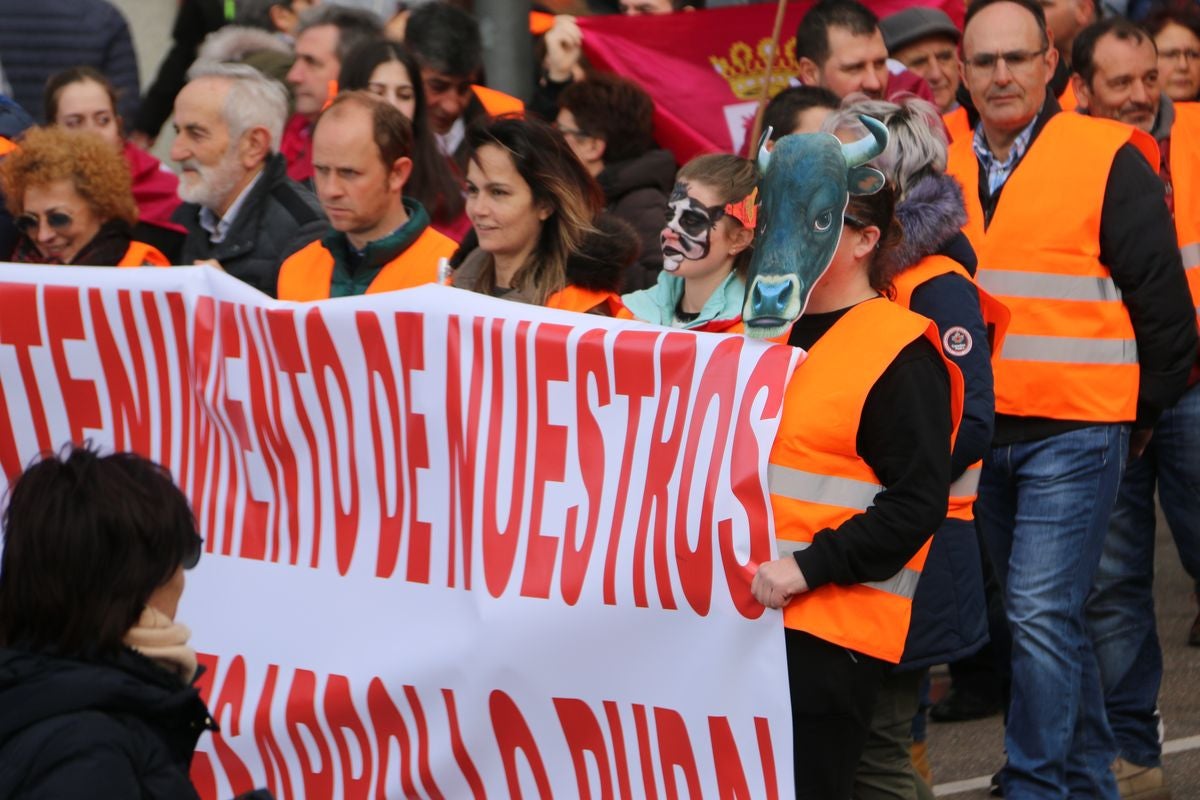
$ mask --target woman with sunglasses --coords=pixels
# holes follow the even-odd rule
[[[759,176],[753,161],[729,154],[706,154],[693,159],[681,169],[667,206],[667,223],[660,235],[663,268],[654,287],[623,295],[622,302],[634,318],[667,326],[701,331],[742,332],[741,314],[745,293],[744,276],[751,256],[754,233],[754,191]]]
[[[441,155],[426,116],[426,104],[420,71],[414,58],[403,44],[381,39],[366,41],[352,50],[342,64],[339,80],[339,91],[365,90],[378,95],[397,108],[413,124],[413,172],[404,187],[404,194],[418,201],[429,213],[435,229],[459,243],[470,228],[470,222],[466,215],[461,176],[455,173],[451,161]]]
[[[601,190],[558,132],[546,124],[530,119],[500,116],[468,131],[467,212],[474,227],[451,262],[457,265],[450,282],[454,286],[511,300],[567,310],[613,316],[623,311],[618,293],[623,273],[637,257],[640,242],[628,224],[606,215],[598,217],[603,201]]]
[[[124,158],[130,170],[133,197],[138,210],[137,235],[171,257],[177,255],[187,232],[170,218],[182,202],[177,193],[179,181],[175,173],[165,168],[161,162],[126,138],[122,119],[117,111],[116,91],[104,75],[92,67],[82,66],[59,72],[48,79],[43,95],[44,117],[48,123],[74,130],[88,130],[96,133]]]
[[[169,261],[157,248],[133,238],[133,227],[137,220],[137,208],[132,197],[129,170],[121,155],[95,133],[55,127],[30,129],[21,141],[20,149],[8,155],[0,164],[0,191],[21,235],[9,260],[20,263],[102,266],[169,266]]]
[[[188,645],[189,629],[174,620],[184,585],[184,572],[197,564],[203,546],[188,502],[165,469],[131,452],[102,456],[88,448],[69,448],[32,465],[13,484],[3,516],[4,546],[0,564],[0,798],[196,798],[187,773],[198,736],[215,726],[193,683],[198,673],[196,652]]]

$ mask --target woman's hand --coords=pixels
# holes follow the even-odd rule
[[[760,565],[752,580],[751,587],[752,595],[767,608],[783,608],[795,595],[808,591],[808,585],[802,572],[793,557],[789,555]]]

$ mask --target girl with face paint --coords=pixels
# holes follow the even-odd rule
[[[757,172],[752,161],[732,155],[714,154],[696,157],[681,169],[667,206],[667,222],[660,235],[664,266],[654,287],[624,295],[621,299],[632,318],[673,327],[709,331],[740,332],[745,286],[743,277],[749,262],[754,233]]]

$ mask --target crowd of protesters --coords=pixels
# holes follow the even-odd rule
[[[763,111],[764,152],[788,153],[790,134],[824,133],[851,144],[887,134],[842,214],[813,223],[840,236],[802,317],[778,339],[810,351],[791,386],[769,478],[781,559],[762,565],[753,583],[758,600],[784,610],[794,723],[797,798],[931,798],[925,724],[1005,713],[1005,761],[990,789],[1005,798],[1150,798],[1167,796],[1157,702],[1163,667],[1152,594],[1157,497],[1186,571],[1200,589],[1200,387],[1200,6],[1135,0],[1119,8],[1078,0],[973,0],[961,28],[941,10],[916,5],[881,19],[854,0],[822,0],[804,15],[796,32],[797,77]],[[140,97],[128,28],[105,0],[0,1],[0,79],[9,95],[0,101],[0,261],[122,267],[209,264],[275,298],[308,301],[392,291],[438,282],[512,301],[701,331],[742,334],[748,268],[761,234],[758,167],[746,154],[704,154],[682,165],[655,141],[653,98],[634,81],[592,69],[574,16],[556,16],[540,36],[535,94],[525,103],[487,86],[480,24],[463,4],[300,0],[181,0],[171,48],[150,88]],[[184,573],[199,554],[191,511],[166,474],[136,458],[73,450],[31,467],[8,498],[0,582],[0,796],[186,796],[186,766],[199,733],[212,724],[191,685],[196,672],[183,627],[173,622]],[[669,14],[704,6],[662,0],[588,0],[588,13]],[[930,707],[929,667],[949,663],[952,688]],[[148,154],[168,120],[174,132],[167,165]],[[44,706],[65,690],[79,702],[52,715]],[[47,508],[73,509],[78,519],[48,519]],[[1187,643],[1200,647],[1200,614]],[[46,561],[62,551],[80,562]]]

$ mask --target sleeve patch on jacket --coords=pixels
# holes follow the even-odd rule
[[[968,354],[973,346],[973,339],[970,333],[960,325],[947,329],[942,338],[943,348],[946,354],[952,356],[960,358]]]

